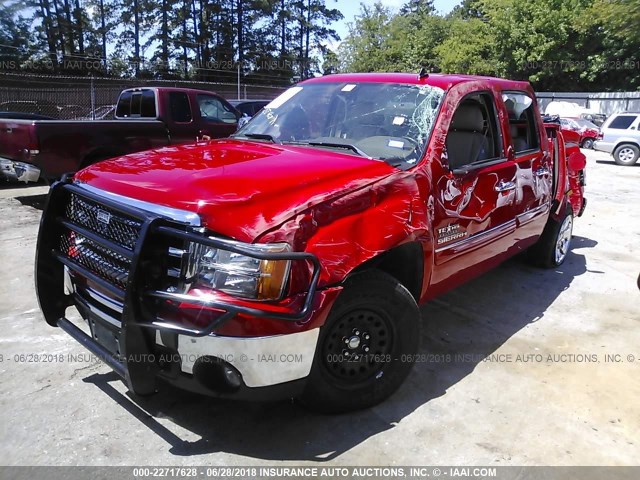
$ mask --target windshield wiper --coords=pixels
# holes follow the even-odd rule
[[[290,144],[301,145],[318,146],[323,147],[344,149],[352,151],[357,154],[361,156],[370,159],[374,159],[365,152],[354,145],[350,144],[344,143],[322,142],[312,141],[310,142],[286,142]]]
[[[265,140],[269,141],[272,143],[277,143],[272,135],[268,134],[252,133],[243,133],[239,135],[234,135],[231,137],[236,138],[240,138],[245,137],[250,139]]]

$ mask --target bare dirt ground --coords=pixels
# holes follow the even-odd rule
[[[539,271],[516,259],[421,308],[426,326],[421,351],[425,354],[399,392],[380,406],[351,415],[327,416],[312,413],[293,403],[256,404],[214,400],[167,389],[150,398],[131,397],[118,377],[64,333],[43,323],[34,292],[33,269],[36,237],[46,186],[22,187],[0,183],[0,465],[255,465],[272,464],[394,465],[633,465],[640,457],[640,294],[636,282],[640,268],[640,167],[619,167],[606,154],[588,152],[588,206],[584,216],[576,220],[573,249],[562,268]],[[43,354],[54,354],[58,360],[45,362]]]

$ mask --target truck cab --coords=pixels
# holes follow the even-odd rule
[[[313,408],[333,412],[365,408],[388,398],[406,378],[418,353],[421,323],[418,305],[477,276],[525,250],[535,264],[557,269],[568,255],[574,218],[582,215],[585,159],[574,140],[566,142],[559,124],[543,124],[530,84],[496,78],[421,74],[334,74],[301,82],[281,95],[230,138],[139,153],[94,165],[52,186],[40,227],[36,265],[36,290],[46,322],[66,331],[120,374],[134,393],[153,393],[158,380],[211,396],[251,399],[294,397]],[[67,308],[76,308],[86,323],[77,326],[66,317]]]
[[[136,119],[156,119],[163,122],[171,134],[171,143],[183,143],[192,142],[197,138],[206,135],[210,138],[221,138],[229,136],[236,131],[240,114],[235,108],[220,96],[212,92],[179,88],[155,87],[135,88],[125,90],[121,93],[116,106],[115,119],[119,120]]]

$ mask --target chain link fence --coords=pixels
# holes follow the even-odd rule
[[[229,83],[218,83],[172,80],[153,80],[70,77],[50,75],[21,74],[0,72],[0,112],[16,112],[40,115],[57,119],[105,119],[112,118],[114,107],[120,92],[126,88],[152,86],[178,87],[191,88],[215,92],[228,99],[242,98],[271,100],[284,91],[286,87]],[[607,115],[623,111],[640,111],[640,92],[573,93],[561,92],[538,92],[537,96],[542,111],[552,101],[569,101]]]
[[[227,99],[245,98],[270,100],[282,93],[286,88],[261,85],[246,85],[240,84],[185,81],[91,78],[17,74],[11,73],[0,73],[0,112],[15,112],[39,115],[56,119],[112,119],[115,105],[120,92],[125,89],[135,87],[149,87],[154,86],[191,88],[215,92]]]

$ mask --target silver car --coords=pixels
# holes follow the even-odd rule
[[[640,156],[640,113],[625,112],[612,115],[601,127],[601,132],[602,138],[594,143],[593,148],[596,150],[611,153],[616,163],[620,165],[630,166],[635,164]]]

